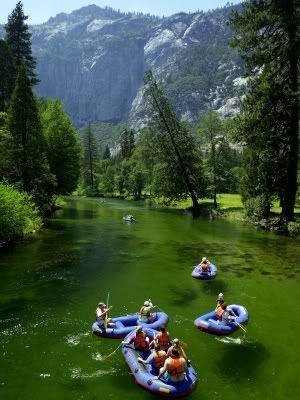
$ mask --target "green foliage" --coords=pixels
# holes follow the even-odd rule
[[[41,206],[49,204],[55,183],[55,178],[50,172],[49,165],[45,153],[45,141],[42,132],[37,104],[32,91],[30,81],[25,72],[24,68],[20,67],[14,91],[11,99],[8,116],[8,126],[11,136],[11,140],[9,148],[11,171],[7,177],[10,181],[19,185],[23,190],[31,192],[35,202]]]
[[[157,84],[153,79],[151,72],[147,72],[145,80],[146,94],[150,102],[153,127],[153,131],[155,135],[155,146],[157,163],[164,166],[164,178],[161,173],[161,168],[157,168],[157,174],[162,179],[156,179],[156,194],[166,197],[170,197],[171,200],[182,199],[191,196],[194,211],[199,213],[199,206],[197,198],[203,195],[204,185],[204,177],[202,171],[200,152],[196,149],[194,139],[185,126],[179,122],[169,101]]]
[[[41,227],[42,223],[37,207],[33,203],[31,196],[24,192],[21,192],[15,189],[14,186],[6,183],[0,183],[0,240],[9,240],[38,229]]]
[[[134,132],[133,130],[129,130],[125,128],[122,132],[119,141],[120,147],[120,151],[122,158],[129,158],[131,155],[134,149],[135,145]]]
[[[7,111],[9,100],[13,91],[14,87],[14,81],[16,72],[15,71],[15,66],[12,54],[10,48],[4,40],[0,39],[0,72],[1,70],[0,79],[0,111]]]
[[[91,193],[97,192],[98,184],[98,180],[96,172],[97,168],[97,164],[99,160],[99,153],[96,141],[90,125],[90,123],[86,128],[83,135],[83,147],[84,151],[83,166],[83,177],[84,185],[89,191]]]
[[[114,148],[118,142],[120,138],[122,130],[126,128],[126,123],[114,123],[96,122],[90,124],[91,129],[100,153],[104,152],[107,145],[110,148]],[[83,126],[85,127],[80,128],[79,133],[82,138],[84,137],[84,133],[86,130],[87,126]]]
[[[292,221],[288,223],[288,232],[291,237],[300,237],[300,222],[292,222]]]
[[[231,23],[236,32],[236,37],[232,43],[239,51],[246,62],[247,73],[250,78],[249,83],[249,92],[242,105],[243,112],[238,121],[237,139],[248,146],[251,168],[245,167],[246,174],[250,173],[248,179],[251,186],[255,186],[252,177],[259,182],[259,194],[264,194],[270,198],[273,194],[281,199],[282,213],[281,218],[283,222],[294,220],[294,209],[297,186],[297,174],[299,119],[300,100],[299,95],[299,86],[300,10],[297,0],[262,0],[258,2],[246,2],[242,13],[233,15]]]
[[[9,16],[7,24],[5,26],[6,35],[5,39],[9,47],[14,59],[15,64],[17,67],[24,66],[26,74],[30,81],[32,85],[33,85],[39,82],[36,75],[35,69],[36,65],[36,60],[32,57],[31,44],[31,34],[28,26],[25,22],[29,17],[24,15],[22,2],[18,1],[15,8]]]
[[[254,221],[259,221],[268,217],[270,212],[270,204],[269,200],[266,196],[262,195],[260,195],[253,198],[250,198],[244,202],[244,211],[246,218],[247,218]]]
[[[50,166],[50,171],[55,175],[57,183],[55,191],[60,194],[68,194],[76,189],[80,172],[81,152],[81,145],[80,143],[74,127],[70,119],[64,112],[63,103],[57,100],[48,100],[43,112],[41,114],[41,119],[44,133],[46,140],[46,149],[47,156]]]

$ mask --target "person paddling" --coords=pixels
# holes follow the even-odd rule
[[[153,322],[155,317],[154,316],[152,312],[152,310],[157,306],[153,306],[153,305],[150,298],[149,300],[146,300],[140,310],[139,315],[140,315],[139,319],[144,322],[148,323],[152,323]]]
[[[222,306],[225,302],[223,293],[219,293],[217,298],[216,301],[216,307],[215,311],[217,311],[218,308]]]
[[[171,348],[170,346],[167,352],[167,355],[168,357],[171,356],[173,350],[179,351],[180,357],[183,357],[187,363],[190,363],[190,359],[189,361],[188,359],[185,352],[180,344],[180,342],[178,338],[175,338],[172,343]]]
[[[136,331],[135,335],[133,335],[129,341],[122,341],[122,344],[126,345],[130,345],[133,344],[135,349],[138,351],[145,353],[145,352],[149,351],[149,337],[147,337],[145,331],[144,333],[143,328],[142,326],[138,326],[136,329]]]
[[[154,339],[150,344],[150,348],[151,346],[152,345],[159,344],[162,349],[162,350],[167,351],[168,349],[171,345],[170,336],[169,332],[167,332],[165,327],[163,326],[162,325],[159,329],[159,332],[155,335]]]
[[[108,318],[108,313],[112,308],[112,306],[109,306],[107,309],[105,303],[101,302],[99,302],[96,309],[96,319],[98,323],[99,329],[101,331],[108,327],[110,328],[114,328],[115,327],[115,323],[112,322],[111,318]]]
[[[152,368],[152,372],[155,374],[158,374],[161,367],[163,367],[166,359],[167,355],[165,351],[160,348],[162,347],[158,344],[155,344],[154,349],[150,356],[145,360],[144,360],[140,357],[139,356],[138,361],[145,365],[150,364],[151,364]]]
[[[201,272],[205,273],[209,272],[209,267],[210,263],[208,259],[205,257],[203,257],[200,264]]]
[[[231,309],[227,308],[227,305],[225,304],[221,305],[223,306],[218,307],[217,312],[217,316],[218,322],[224,324],[228,324],[235,320],[236,318],[236,316]]]
[[[187,362],[186,361],[183,357],[181,357],[178,350],[174,349],[171,353],[169,358],[167,358],[165,362],[163,367],[160,370],[158,376],[153,379],[161,379],[166,373],[166,376],[167,380],[173,383],[181,382],[185,379],[185,375],[188,374]]]

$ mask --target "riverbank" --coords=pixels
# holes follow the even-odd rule
[[[288,235],[294,237],[300,237],[300,207],[295,207],[295,222],[290,222],[287,226],[283,226],[278,223],[280,216],[281,209],[278,201],[274,203],[273,207],[271,209],[271,214],[269,219],[267,220],[256,221],[246,217],[240,194],[219,194],[217,200],[218,208],[216,211],[213,207],[213,199],[201,199],[200,204],[208,214],[210,218],[216,218],[225,219],[232,222],[249,224],[253,225],[258,229],[269,231],[273,231],[280,234]],[[171,208],[182,209],[188,209],[191,205],[190,199],[185,201],[179,202]]]

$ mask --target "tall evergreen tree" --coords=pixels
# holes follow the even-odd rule
[[[157,135],[157,155],[160,159],[160,163],[156,169],[156,179],[161,191],[161,195],[165,195],[171,199],[176,199],[185,198],[189,196],[192,200],[194,216],[200,213],[200,207],[197,198],[204,194],[204,181],[202,171],[200,155],[195,148],[193,138],[184,125],[179,123],[174,110],[167,98],[154,80],[151,72],[146,73],[145,81],[146,93],[149,97],[152,105],[151,113]]]
[[[13,91],[14,87],[15,70],[15,66],[12,54],[8,45],[4,40],[0,39],[0,72],[1,70],[0,79],[0,111],[6,111],[8,107],[9,100]]]
[[[41,116],[44,134],[46,139],[47,149],[47,158],[49,162],[51,171],[56,177],[57,183],[56,192],[62,194],[68,194],[76,189],[80,171],[81,146],[74,127],[70,119],[64,112],[63,103],[57,100],[49,100],[44,111]]]
[[[42,131],[37,104],[31,88],[31,83],[27,75],[23,66],[21,66],[18,73],[15,88],[11,98],[8,116],[8,125],[11,136],[11,163],[12,167],[9,179],[20,184],[22,189],[33,192],[34,198],[40,205],[45,201],[46,202],[53,192],[54,179],[49,170],[49,166],[45,154],[45,143]]]
[[[250,77],[249,92],[242,105],[243,114],[239,120],[239,129],[238,136],[248,147],[256,162],[256,169],[261,177],[260,182],[264,182],[265,187],[260,188],[270,199],[272,195],[276,195],[280,198],[282,207],[281,222],[294,220],[294,209],[297,186],[297,174],[299,119],[300,102],[299,97],[300,19],[300,7],[299,0],[252,0],[245,3],[243,13],[232,16],[231,25],[236,30],[236,38],[232,44],[237,48],[246,62],[247,72]]]
[[[134,131],[133,130],[129,130],[125,128],[121,133],[120,141],[121,153],[122,158],[129,158],[131,155],[135,147]]]
[[[103,158],[104,160],[108,160],[112,157],[111,156],[110,150],[108,145],[106,145],[103,155]]]
[[[31,43],[31,34],[29,31],[28,25],[24,22],[28,19],[28,16],[25,16],[23,10],[23,4],[19,1],[15,8],[9,16],[8,21],[5,27],[6,34],[5,39],[11,51],[14,58],[15,64],[18,67],[24,65],[26,73],[32,85],[33,85],[39,82],[35,71],[36,65],[36,59],[32,56]]]
[[[212,111],[208,111],[207,113],[203,114],[200,119],[199,133],[205,137],[209,147],[208,165],[208,169],[211,177],[211,181],[213,196],[214,204],[214,208],[217,208],[217,192],[219,184],[220,176],[218,169],[218,142],[223,139],[223,132],[222,123],[218,114]]]
[[[99,157],[98,152],[97,144],[91,128],[91,124],[88,124],[84,132],[83,141],[84,152],[83,167],[83,172],[84,182],[85,186],[93,191],[97,189],[97,185],[96,168]]]

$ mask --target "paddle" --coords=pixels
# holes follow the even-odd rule
[[[233,322],[237,324],[236,325],[246,333],[247,333],[247,331],[245,327],[238,322],[236,321]],[[234,315],[236,318],[238,317],[234,311],[230,308],[230,310]]]
[[[235,321],[235,322],[239,327],[241,329],[246,333],[247,333],[247,331],[245,327],[239,323]]]
[[[105,360],[112,356],[114,354],[115,354],[118,349],[122,346],[122,342],[121,342],[114,351],[109,354],[108,355],[103,357],[103,360]]]
[[[108,315],[106,311],[106,314],[104,324],[105,328],[107,328],[108,320]],[[110,294],[108,291],[107,299],[107,303],[106,306],[108,310],[109,307],[109,294]]]

